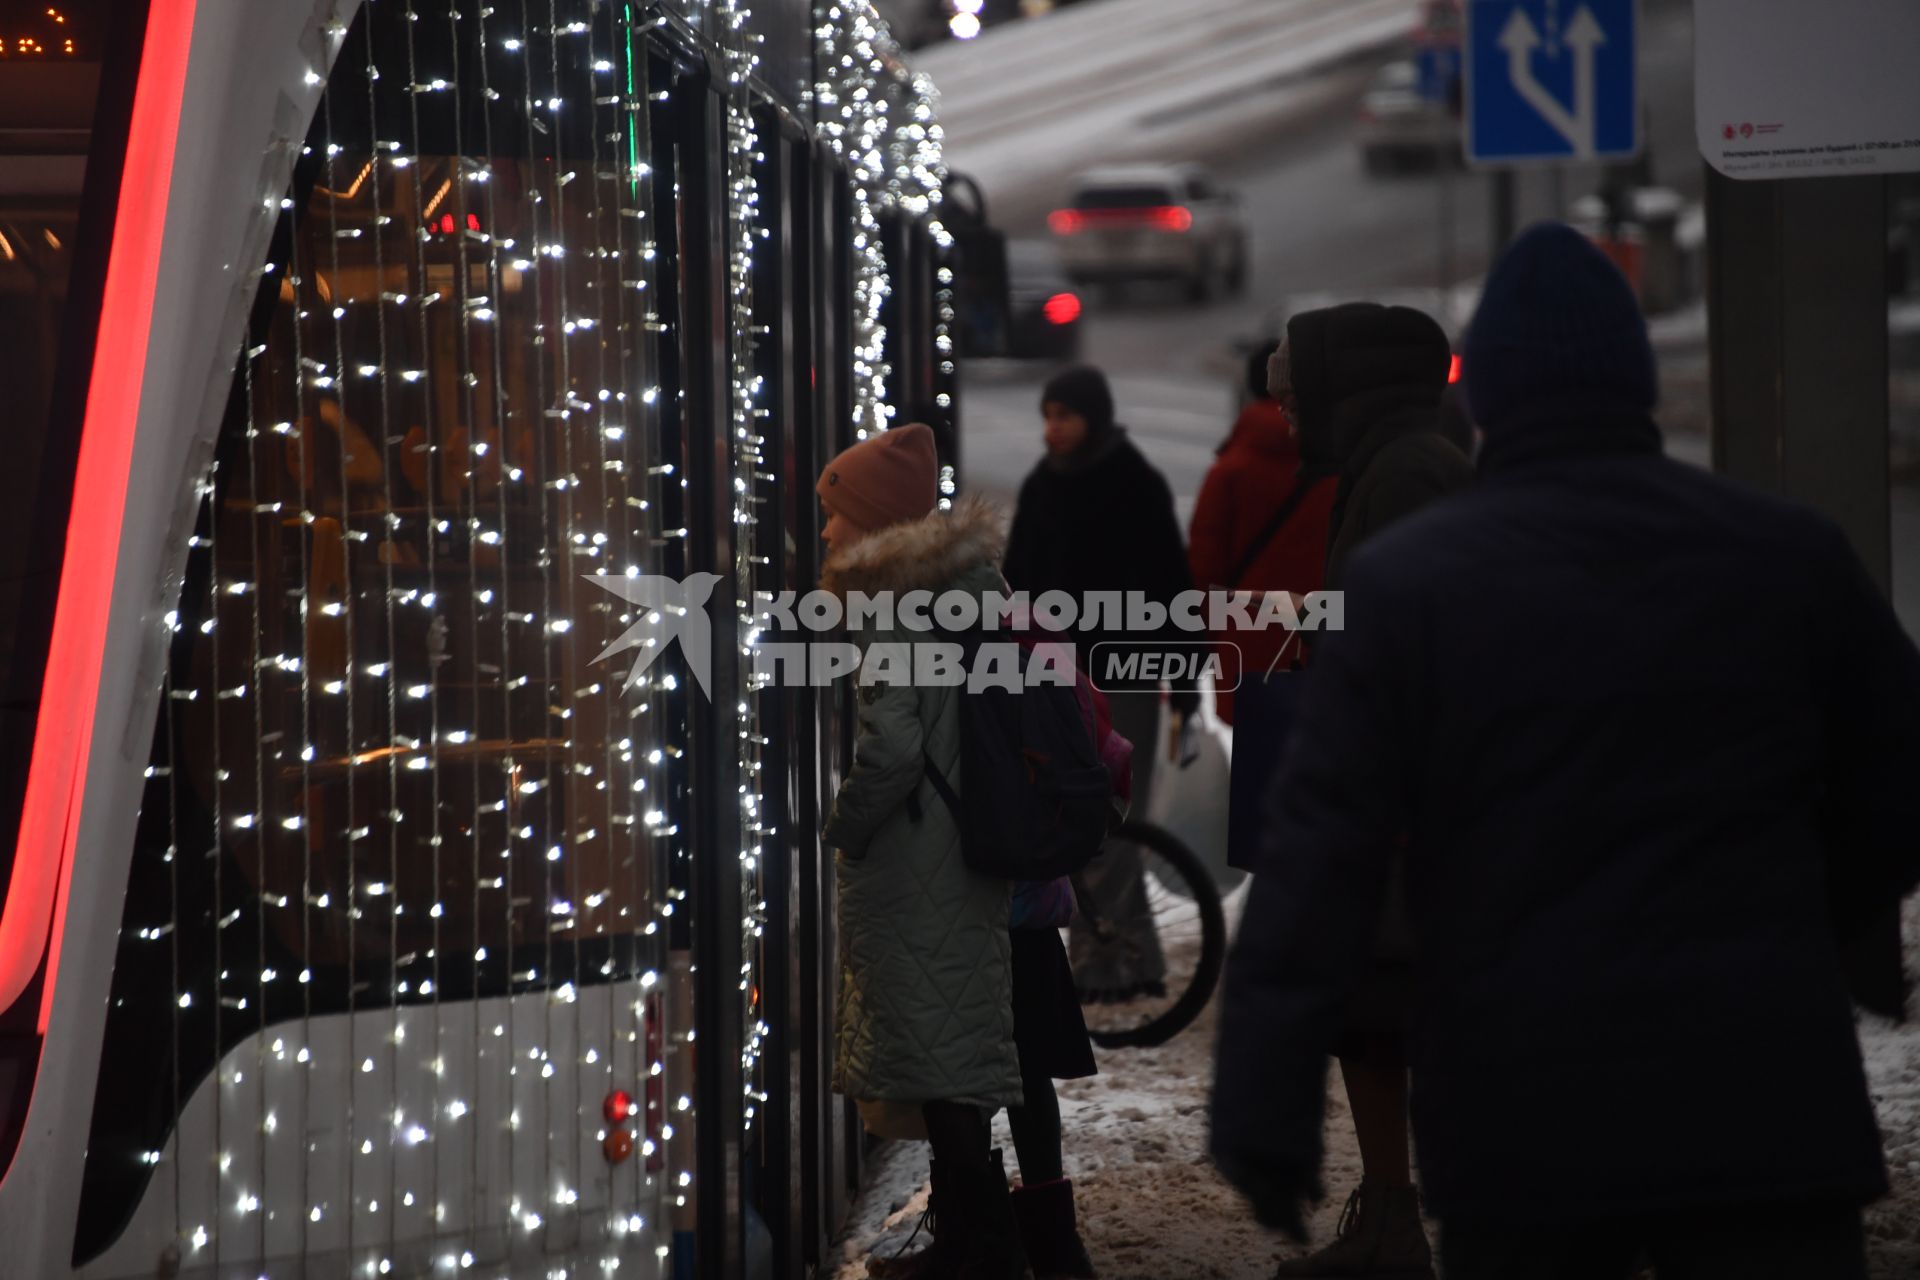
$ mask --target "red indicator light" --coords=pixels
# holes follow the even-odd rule
[[[1449,385],[1459,383],[1462,375],[1462,357],[1455,353],[1451,358],[1448,380]]]
[[[603,1108],[604,1115],[609,1124],[620,1125],[634,1115],[636,1111],[633,1095],[623,1090],[616,1090],[606,1097]]]
[[[1086,221],[1082,214],[1074,210],[1057,210],[1049,215],[1048,222],[1050,228],[1056,235],[1071,236],[1083,230]]]
[[[1069,325],[1079,319],[1082,313],[1082,305],[1078,297],[1071,293],[1064,292],[1051,296],[1043,306],[1043,312],[1048,322],[1057,326]]]

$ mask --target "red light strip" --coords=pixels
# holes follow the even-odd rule
[[[152,0],[132,113],[78,458],[61,577],[17,846],[0,925],[0,1011],[11,1007],[28,987],[45,954],[49,967],[39,1020],[42,1034],[47,1025],[90,751],[142,386],[197,0]]]

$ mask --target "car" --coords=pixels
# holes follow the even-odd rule
[[[1358,112],[1356,139],[1368,172],[1387,173],[1414,163],[1424,167],[1460,164],[1462,141],[1461,123],[1445,99],[1424,93],[1419,65],[1410,60],[1391,62],[1382,67],[1364,96]]]
[[[1005,354],[1012,359],[1071,361],[1079,357],[1084,304],[1063,273],[1055,248],[1045,241],[1013,241],[1009,247],[1009,320]]]
[[[1078,177],[1070,203],[1050,214],[1048,222],[1067,278],[1077,285],[1122,284],[1150,280],[1181,281],[1192,301],[1207,302],[1218,288],[1237,296],[1245,287],[1249,263],[1249,236],[1238,200],[1197,165],[1128,165],[1090,170]]]
[[[952,236],[957,348],[964,358],[987,358],[1072,360],[1079,353],[1083,302],[1063,273],[1054,246],[1043,240],[1012,241],[990,221],[985,195],[976,181],[961,171],[949,172],[943,218]]]

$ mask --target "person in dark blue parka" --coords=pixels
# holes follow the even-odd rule
[[[1653,357],[1634,295],[1605,257],[1569,228],[1545,225],[1522,236],[1491,276],[1464,353],[1468,406],[1484,435],[1479,484],[1415,514],[1357,551],[1347,568],[1345,629],[1319,644],[1294,742],[1272,798],[1270,836],[1228,967],[1214,1104],[1212,1153],[1265,1222],[1299,1231],[1302,1199],[1317,1195],[1326,1064],[1346,994],[1364,970],[1393,852],[1404,844],[1416,952],[1411,1064],[1414,1135],[1427,1210],[1440,1219],[1447,1277],[1627,1277],[1644,1251],[1663,1275],[1864,1277],[1860,1206],[1887,1186],[1842,957],[1849,943],[1920,882],[1920,656],[1839,529],[1826,518],[1663,457]]]

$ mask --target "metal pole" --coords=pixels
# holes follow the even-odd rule
[[[1454,165],[1452,157],[1443,155],[1439,162],[1438,195],[1439,199],[1438,236],[1438,282],[1442,322],[1451,330],[1453,320],[1452,309],[1452,296],[1456,280],[1455,248]]]
[[[1515,172],[1510,169],[1499,169],[1492,174],[1492,197],[1491,201],[1492,235],[1490,250],[1490,261],[1499,257],[1516,236],[1517,210],[1517,185]]]
[[[1891,581],[1889,434],[1890,411],[1886,247],[1887,210],[1886,179],[1873,177],[1738,182],[1708,171],[1708,287],[1714,469],[1819,509],[1841,524],[1878,583]]]
[[[1890,410],[1887,251],[1887,179],[1874,176],[1738,182],[1708,169],[1708,290],[1713,463],[1716,471],[1820,510],[1840,524],[1881,589],[1890,588],[1892,569],[1889,445]],[[1856,995],[1897,1002],[1903,990],[1900,918],[1896,908],[1853,941],[1843,958]]]

